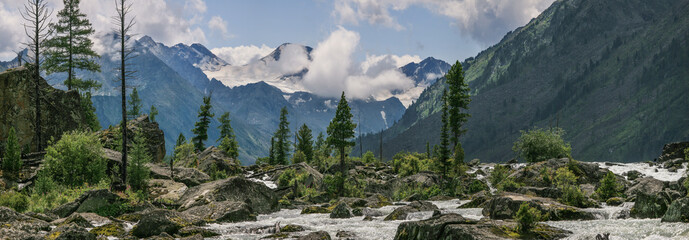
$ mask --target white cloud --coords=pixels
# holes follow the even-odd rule
[[[413,62],[419,63],[422,59],[417,55],[412,56],[410,55],[405,55],[401,56],[395,55],[367,55],[366,60],[361,63],[361,67],[364,73],[371,71],[376,72],[380,72],[382,68],[382,70],[392,68],[399,68]]]
[[[306,51],[304,47],[300,45],[291,44],[281,46],[281,52],[280,56],[279,61],[272,61],[267,63],[267,66],[272,69],[271,72],[276,72],[282,74],[287,74],[296,73],[302,70],[308,66],[310,62]]]
[[[0,2],[0,25],[0,48],[0,60],[11,60],[17,56],[14,52],[18,52],[24,48],[25,48],[21,43],[25,38],[25,33],[22,26],[23,20],[18,11],[11,11],[9,8],[13,6],[8,6],[3,2],[4,0]]]
[[[219,57],[232,65],[237,66],[245,65],[255,61],[271,53],[274,49],[265,45],[260,46],[260,47],[252,45],[246,46],[229,47],[217,48],[211,49],[211,53],[212,52]]]
[[[417,5],[428,9],[436,14],[452,18],[460,29],[462,33],[484,44],[491,44],[500,39],[506,32],[526,23],[548,7],[555,0],[522,0],[518,1],[512,0],[381,0],[377,1],[365,0],[337,0],[332,14],[342,22],[356,24],[360,21],[367,21],[371,24],[378,24],[400,30],[401,26],[394,17],[390,15],[390,10],[401,11],[412,5]]]
[[[218,32],[222,38],[227,39],[234,37],[229,33],[229,32],[227,28],[227,22],[219,16],[213,16],[208,22],[208,27],[212,30]]]

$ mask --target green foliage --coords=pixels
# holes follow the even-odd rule
[[[237,158],[239,154],[238,149],[238,144],[236,140],[236,139],[225,136],[222,140],[219,146],[219,149],[223,151],[230,157],[234,159],[236,159]]]
[[[101,126],[97,116],[95,112],[96,110],[94,106],[93,108],[93,104],[91,98],[91,93],[89,92],[85,92],[87,93],[81,94],[81,109],[84,116],[84,121],[87,125],[91,131],[99,131],[101,128]]]
[[[68,72],[68,78],[65,82],[69,90],[76,86],[82,85],[80,80],[74,77],[76,69],[96,72],[100,72],[100,67],[94,59],[100,57],[93,49],[93,43],[89,36],[95,33],[88,18],[80,11],[79,6],[80,0],[63,0],[64,4],[64,8],[57,13],[58,23],[50,23],[50,28],[55,31],[52,38],[47,40],[44,44],[47,49],[44,66],[48,74],[59,72]]]
[[[151,122],[156,122],[156,118],[159,113],[155,105],[151,105],[149,112],[149,118]]]
[[[210,167],[209,171],[209,175],[211,179],[213,181],[221,179],[225,179],[229,176],[228,175],[225,170],[220,170],[216,167],[218,166],[214,164]]]
[[[454,149],[453,166],[455,170],[456,175],[462,175],[456,170],[458,170],[460,166],[464,165],[465,154],[462,146],[461,143],[458,142],[455,147]]]
[[[175,157],[174,161],[177,162],[183,161],[185,163],[184,167],[197,167],[198,161],[197,157],[195,153],[195,147],[193,143],[187,142],[175,148]]]
[[[554,158],[558,158],[571,157],[571,147],[569,143],[565,143],[562,137],[565,133],[561,128],[555,128],[546,130],[538,128],[535,128],[526,132],[521,130],[521,137],[513,144],[513,150],[522,158],[531,163],[535,162],[539,162]]]
[[[145,143],[145,138],[141,132],[136,132],[134,138],[133,147],[131,148],[130,157],[131,158],[127,166],[127,172],[128,176],[127,181],[128,183],[134,191],[146,190],[148,184],[150,169],[145,165],[151,161],[151,157],[147,150]]]
[[[336,196],[345,197],[365,197],[364,191],[366,187],[366,182],[359,179],[349,178],[345,180],[340,172],[333,175],[329,174],[325,174],[323,181],[324,186],[326,186],[326,194],[332,198],[335,198]],[[340,186],[343,186],[344,191],[340,190]]]
[[[496,189],[498,189],[500,191],[505,191],[512,192],[523,186],[523,184],[518,183],[514,181],[514,180],[510,178],[507,178],[497,184]]]
[[[296,164],[303,162],[307,162],[307,158],[305,154],[299,150],[298,150],[293,154],[292,159],[291,163]]]
[[[408,184],[403,186],[402,186],[397,190],[393,193],[393,199],[397,201],[403,200],[415,194],[420,198],[418,199],[426,200],[435,196],[442,195],[442,189],[438,186],[424,187],[419,184]]]
[[[27,210],[29,206],[29,198],[25,195],[21,193],[11,190],[3,192],[0,192],[0,206],[4,206],[13,209],[18,212],[23,212]]]
[[[450,153],[448,148],[449,146],[449,133],[448,133],[450,126],[449,127],[450,122],[448,114],[448,107],[447,90],[444,90],[442,100],[443,103],[442,108],[442,118],[441,116],[442,122],[441,133],[440,146],[438,154],[437,163],[438,168],[443,177],[447,176],[447,171],[449,167],[449,157]]]
[[[556,170],[555,181],[557,187],[561,188],[565,186],[569,186],[576,185],[576,184],[578,177],[570,170],[567,168],[563,167]]]
[[[449,90],[449,94],[447,97],[449,108],[449,122],[450,130],[452,133],[451,141],[455,145],[459,143],[459,137],[467,131],[462,128],[470,116],[466,111],[469,109],[469,104],[471,100],[469,93],[470,89],[468,85],[465,81],[463,69],[460,62],[457,61],[449,70],[446,75],[447,83]]]
[[[562,191],[562,194],[558,201],[571,206],[582,207],[586,207],[590,205],[590,204],[577,184],[578,177],[567,167],[564,167],[557,169],[554,180],[557,187]]]
[[[202,151],[206,149],[204,143],[208,138],[207,131],[209,127],[211,119],[215,116],[210,110],[212,108],[211,103],[211,96],[203,96],[203,105],[201,105],[199,110],[198,115],[199,120],[195,124],[195,128],[191,131],[196,135],[191,139],[197,151]]]
[[[509,167],[500,164],[496,164],[493,169],[488,179],[492,186],[496,186],[506,178],[509,174]]]
[[[534,228],[536,223],[540,220],[541,216],[541,212],[537,209],[529,206],[529,202],[523,202],[520,206],[519,210],[516,214],[515,219],[518,223],[517,230],[518,232],[523,234],[528,233]]]
[[[136,87],[135,86],[130,95],[128,103],[129,105],[129,110],[127,111],[127,115],[131,117],[138,117],[141,113],[142,104]]]
[[[23,163],[21,159],[21,152],[14,127],[11,127],[8,136],[6,143],[5,150],[2,160],[2,164],[3,176],[13,178],[18,178]]]
[[[52,191],[58,187],[58,186],[53,180],[46,172],[47,171],[40,171],[38,174],[34,183],[33,190],[34,193],[42,194],[46,194]]]
[[[303,124],[297,133],[296,137],[297,143],[296,151],[303,153],[305,158],[305,162],[310,163],[313,161],[314,152],[313,149],[313,138],[311,129],[305,124]],[[295,163],[297,162],[292,162]]]
[[[621,186],[617,184],[617,180],[614,173],[609,170],[605,177],[600,181],[600,185],[596,191],[596,194],[600,200],[605,201],[610,198],[620,196],[621,192]]]
[[[218,128],[220,129],[220,136],[219,140],[221,141],[220,149],[224,151],[231,157],[235,160],[239,154],[239,148],[231,123],[230,116],[229,112],[224,112],[219,119],[220,125]]]
[[[103,179],[95,185],[91,185],[85,184],[81,186],[72,187],[68,187],[54,183],[49,177],[41,177],[41,173],[39,173],[38,179],[31,191],[29,198],[29,208],[26,210],[39,213],[53,209],[58,206],[75,200],[81,196],[85,192],[97,189],[106,189],[109,187],[110,183],[107,178]]]
[[[339,150],[341,171],[341,175],[346,176],[345,161],[345,149],[355,145],[355,142],[350,140],[354,137],[354,130],[357,125],[352,122],[352,118],[351,109],[348,104],[344,92],[343,92],[334,117],[327,128],[328,139],[327,137],[328,145],[332,146]],[[341,181],[339,187],[339,196],[343,196],[346,190],[344,181]]]
[[[425,158],[426,154],[414,153],[410,153],[400,152],[394,156],[392,161],[393,167],[393,171],[401,177],[413,175],[421,171],[428,171],[432,169],[433,161]]]
[[[375,156],[372,151],[367,151],[363,156],[361,160],[366,164],[376,164],[380,163],[379,159],[375,157]]]
[[[280,164],[285,165],[289,164],[287,156],[290,149],[290,139],[289,123],[287,120],[287,116],[288,112],[286,107],[282,107],[280,115],[280,120],[278,128],[274,134],[275,143],[274,144],[274,158],[271,158],[275,161],[270,164],[276,165]]]
[[[59,184],[70,186],[80,186],[86,183],[93,184],[97,183],[106,177],[106,163],[102,156],[102,147],[98,138],[92,133],[73,131],[74,132],[65,133],[59,141],[50,144],[46,150],[45,163],[44,171],[54,180]]]
[[[488,190],[489,190],[489,187],[483,182],[479,180],[475,179],[473,179],[467,190],[468,192],[466,193],[471,194],[473,194],[481,191]]]

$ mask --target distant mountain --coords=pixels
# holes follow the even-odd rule
[[[689,0],[660,0],[656,1],[630,0],[595,1],[589,0],[561,0],[555,2],[539,16],[524,26],[509,33],[497,44],[463,62],[466,78],[472,90],[471,117],[466,127],[468,131],[462,139],[467,159],[478,158],[485,162],[500,162],[513,158],[512,145],[522,130],[538,127],[560,126],[567,131],[565,140],[572,142],[574,159],[589,161],[648,161],[659,155],[663,143],[688,139],[689,98],[685,97],[689,89],[689,24]],[[444,81],[438,81],[423,92],[415,103],[410,106],[398,123],[383,133],[385,143],[384,154],[388,159],[398,151],[425,151],[425,143],[438,144],[440,124],[440,96],[445,85]],[[379,135],[364,137],[364,147],[377,153]]]
[[[451,65],[441,60],[436,59],[432,57],[428,57],[419,63],[410,63],[400,68],[405,75],[410,77],[416,84],[427,87],[434,83],[438,79],[444,77],[444,74],[450,69]]]

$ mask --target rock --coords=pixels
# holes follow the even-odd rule
[[[300,232],[305,230],[305,228],[301,226],[297,225],[289,224],[285,226],[281,228],[280,227],[280,232]]]
[[[505,193],[495,196],[490,199],[482,211],[483,215],[495,220],[510,219],[514,219],[514,218],[522,203],[526,202],[532,207],[537,209],[542,212],[542,216],[548,216],[548,220],[592,220],[596,218],[592,213],[584,211],[580,209],[562,204],[552,199],[538,197],[534,197],[513,193]]]
[[[0,236],[6,237],[9,239],[23,239],[35,236],[40,236],[42,232],[51,230],[50,225],[48,222],[25,215],[17,212],[12,209],[5,207],[0,207],[0,230]]]
[[[480,159],[474,159],[472,160],[466,164],[470,167],[474,167],[479,165],[480,163]]]
[[[508,164],[517,164],[518,162],[519,161],[515,158],[513,158],[509,160],[505,163]]]
[[[203,228],[194,226],[188,226],[183,228],[178,231],[178,235],[184,237],[188,237],[195,236],[197,235],[201,237],[200,239],[209,238],[213,237],[220,236],[220,234],[208,229]]]
[[[392,204],[390,199],[386,197],[381,194],[375,194],[365,199],[367,203],[366,202],[366,207],[373,208],[379,208],[385,206],[391,205]]]
[[[373,217],[371,216],[365,216],[363,219],[363,221],[373,221]]]
[[[144,138],[147,151],[151,156],[154,163],[161,163],[166,153],[164,132],[159,127],[158,122],[150,122],[148,115],[144,115],[140,116],[135,119],[127,121],[127,138],[128,146],[132,143],[136,132],[141,132]],[[104,147],[110,149],[118,149],[122,142],[116,139],[121,137],[121,128],[118,124],[117,126],[102,130],[96,133],[101,141]]]
[[[66,217],[70,215],[74,212],[96,212],[103,209],[110,208],[114,205],[122,204],[127,201],[105,189],[99,189],[97,190],[91,190],[84,193],[78,198],[75,201],[61,205],[51,211],[51,213],[56,215],[62,218]]]
[[[249,205],[245,202],[227,201],[221,202],[213,202],[209,204],[193,207],[186,210],[184,212],[201,218],[207,221],[222,222],[233,222],[252,221],[256,221],[256,215],[253,214]]]
[[[263,184],[254,182],[241,177],[229,177],[231,178],[205,183],[188,189],[178,202],[180,206],[180,211],[197,206],[208,204],[212,202],[231,201],[235,201],[246,202],[256,214],[262,214],[270,213],[278,210],[278,199],[275,193]]]
[[[468,220],[458,214],[453,213],[432,217],[426,220],[409,222],[405,222],[399,225],[396,233],[395,240],[438,239],[444,239],[443,235],[445,231],[445,226],[451,223],[476,223],[476,221]]]
[[[624,203],[624,199],[623,199],[619,197],[612,197],[607,200],[606,203],[609,206],[618,206]]]
[[[227,176],[234,176],[242,172],[242,168],[240,162],[236,159],[231,158],[223,151],[214,146],[210,146],[200,153],[195,156],[198,161],[198,169],[207,174],[212,175],[214,171],[224,171]],[[196,162],[193,162],[187,165],[183,165],[186,167],[195,167]],[[179,164],[184,164],[185,160],[181,160]]]
[[[385,221],[396,220],[405,220],[409,213],[427,211],[431,211],[438,210],[438,207],[433,204],[429,202],[421,201],[415,201],[406,206],[400,207],[396,209],[384,219]]]
[[[364,216],[379,217],[385,215],[380,210],[368,208],[362,208],[362,215]]]
[[[309,206],[303,209],[302,208],[301,214],[313,214],[326,213],[330,213],[331,211],[324,207],[316,206]]]
[[[203,183],[209,182],[211,180],[210,176],[204,173],[199,170],[194,168],[178,167],[173,167],[174,175],[173,173],[174,181],[183,183],[189,187],[197,186]],[[170,179],[170,170],[169,166],[154,164],[149,164],[146,166],[150,168],[151,172],[150,176],[154,179]]]
[[[657,162],[661,163],[670,160],[680,158],[684,159],[683,158],[685,157],[684,153],[684,149],[689,148],[689,142],[675,142],[673,143],[665,144],[662,151],[661,155],[657,158]]]
[[[531,195],[540,197],[557,199],[561,196],[562,192],[560,189],[552,187],[530,187],[526,186],[528,187],[521,187],[519,188],[514,192],[526,195]]]
[[[58,217],[55,215],[48,213],[47,214],[43,213],[28,212],[24,214],[30,217],[42,220],[47,222],[51,222],[57,220]]]
[[[338,237],[338,239],[348,239],[346,240],[352,239],[356,239],[356,234],[352,232],[348,231],[338,230],[337,234],[336,232],[336,237]]]
[[[139,222],[132,230],[131,234],[140,238],[144,238],[158,235],[164,232],[170,234],[176,234],[181,229],[188,226],[199,226],[205,224],[201,218],[189,214],[168,210],[154,210],[143,213]]]
[[[156,179],[151,179],[148,181],[148,185],[149,197],[151,198],[156,202],[168,203],[172,203],[177,202],[188,188],[185,184],[173,181],[174,180]]]
[[[630,216],[636,218],[660,218],[665,214],[668,207],[672,201],[671,198],[667,192],[650,193],[642,192],[638,192],[636,196],[635,203],[633,207],[630,212]]]
[[[662,217],[661,222],[685,222],[685,223],[689,222],[689,197],[683,197],[672,202],[668,208],[666,212]]]
[[[633,181],[644,176],[641,172],[634,170],[633,170],[623,173],[623,176],[626,176],[628,181]]]
[[[329,234],[327,232],[323,231],[316,231],[318,232],[313,232],[306,235],[298,238],[298,240],[331,240],[331,238]]]
[[[419,201],[424,200],[428,200],[422,195],[417,193],[413,193],[413,194],[409,196],[404,199],[403,200],[403,201],[408,202]]]
[[[340,202],[332,211],[330,214],[330,218],[349,218],[353,217],[352,211],[346,203],[342,202]]]
[[[118,222],[113,222],[97,227],[94,228],[90,231],[89,232],[97,236],[114,237],[123,237],[126,233],[126,231],[123,224]]]
[[[649,177],[637,179],[637,183],[633,185],[625,191],[625,196],[634,196],[641,192],[648,194],[655,194],[661,192],[665,186],[665,182]]]
[[[13,70],[0,73],[0,120],[0,142],[6,141],[10,128],[14,126],[20,146],[28,146],[30,151],[36,151],[35,126],[35,80],[29,70],[23,66]],[[78,91],[65,91],[54,88],[47,83],[45,79],[40,78],[38,82],[42,100],[41,109],[41,126],[42,146],[46,146],[50,138],[59,139],[64,132],[86,128],[87,126],[81,107],[81,99]],[[0,144],[0,152],[3,152],[4,144]]]
[[[483,208],[490,198],[490,197],[486,191],[481,191],[477,193],[476,193],[471,197],[471,201],[467,203],[461,205],[457,208]]]
[[[355,208],[353,209],[352,210],[352,214],[355,216],[363,216],[363,209],[361,208]]]
[[[86,229],[77,225],[73,223],[68,223],[70,224],[61,225],[50,231],[46,237],[46,239],[57,240],[96,240],[96,235],[87,231]]]
[[[85,228],[93,228],[94,226],[80,214],[79,213],[75,213],[64,219],[59,219],[51,223],[60,226],[58,225],[74,224],[80,227]]]

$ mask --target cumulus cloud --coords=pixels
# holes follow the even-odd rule
[[[281,46],[280,52],[280,56],[279,61],[271,61],[267,63],[267,66],[272,69],[271,72],[277,72],[283,74],[289,74],[296,73],[302,70],[308,66],[310,62],[306,51],[304,47],[300,45],[291,44]]]
[[[390,15],[390,11],[402,11],[412,5],[417,5],[428,9],[434,13],[451,18],[455,21],[454,25],[458,26],[462,33],[484,44],[491,44],[500,39],[506,32],[526,23],[552,4],[553,0],[523,0],[519,1],[511,0],[381,0],[377,1],[363,0],[336,0],[335,7],[332,14],[342,22],[356,24],[360,21],[367,21],[371,24],[378,24],[399,30],[403,29],[394,17]]]
[[[323,96],[338,97],[344,90],[349,97],[361,99],[367,98],[372,96],[377,99],[383,99],[393,96],[392,92],[396,90],[406,90],[415,86],[413,81],[400,72],[398,67],[400,59],[413,58],[409,56],[397,57],[397,61],[391,55],[381,56],[369,56],[366,61],[357,66],[353,64],[353,55],[358,48],[360,37],[358,33],[340,27],[314,49],[312,53],[313,60],[309,67],[309,71],[304,77],[303,84],[310,91]]]
[[[146,1],[132,1],[132,16],[136,17],[136,24],[132,32],[142,35],[148,35],[167,45],[173,45],[179,43],[189,44],[194,43],[207,43],[205,34],[198,24],[202,22],[197,20],[207,9],[204,0],[197,0],[186,2],[184,6],[173,6],[169,0],[148,0]],[[21,47],[20,43],[27,40],[22,26],[23,22],[19,14],[19,8],[23,8],[25,1],[9,0],[0,0],[0,32],[3,37],[0,41],[0,57],[4,58]],[[90,0],[81,2],[80,7],[82,12],[86,14],[97,32],[109,32],[113,31],[112,17],[116,14],[114,8],[116,3],[112,0]],[[48,7],[54,10],[51,20],[55,21],[57,12],[64,7],[62,0],[48,0]]]
[[[227,28],[227,22],[219,16],[215,16],[210,19],[208,23],[208,27],[212,30],[218,33],[222,38],[227,39],[232,38],[232,36],[229,32]]]
[[[361,63],[361,67],[364,73],[371,72],[378,73],[382,70],[393,68],[399,68],[413,62],[420,62],[421,58],[417,55],[405,55],[401,56],[393,55],[368,55],[365,61]]]
[[[260,47],[252,45],[247,46],[227,47],[210,49],[213,53],[230,64],[235,66],[239,66],[248,64],[254,62],[267,55],[271,53],[274,49],[265,45],[260,46]]]

